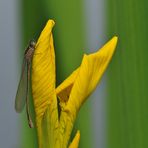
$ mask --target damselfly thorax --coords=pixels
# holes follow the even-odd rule
[[[31,60],[35,49],[36,42],[33,40],[31,40],[26,50],[25,49],[25,53],[24,56],[26,60]]]

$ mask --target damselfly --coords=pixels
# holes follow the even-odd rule
[[[33,54],[35,49],[36,43],[34,40],[31,40],[28,46],[25,51],[24,56],[22,68],[22,71],[18,87],[16,96],[15,101],[15,108],[16,112],[20,113],[23,109],[26,103],[26,108],[28,123],[30,128],[33,128],[33,123],[30,116],[29,109],[29,97],[30,83],[30,79],[31,65]]]

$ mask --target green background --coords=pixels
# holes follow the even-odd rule
[[[146,18],[148,13],[148,2],[145,0],[124,0],[120,1],[116,0],[108,0],[107,11],[108,29],[109,35],[117,34],[119,38],[118,47],[112,62],[109,68],[108,79],[108,123],[108,148],[148,148],[148,139],[147,141],[148,133],[148,96],[148,90],[147,92],[148,84],[148,69],[147,65],[148,61],[148,52],[147,35],[148,31],[147,26],[148,26],[148,22]]]
[[[107,127],[106,132],[107,138],[106,142],[107,144],[107,148],[148,148],[148,139],[147,141],[148,133],[148,90],[147,92],[148,84],[148,47],[147,40],[148,28],[147,30],[148,23],[147,18],[148,12],[148,2],[145,0],[106,0],[105,13],[103,15],[107,21],[106,27],[107,33],[107,38],[116,35],[118,36],[119,40],[116,52],[110,65],[106,75],[107,81],[107,93],[108,97],[106,98],[107,114]],[[23,50],[27,42],[33,37],[37,39],[42,29],[49,18],[55,20],[56,24],[53,30],[56,59],[57,85],[65,79],[76,67],[80,65],[83,53],[87,51],[83,50],[86,46],[86,27],[84,13],[84,1],[65,1],[67,0],[59,1],[55,0],[51,1],[46,0],[41,2],[33,0],[24,0],[21,7],[22,12],[23,36],[24,38],[22,48]],[[89,148],[94,147],[92,140],[93,140],[91,129],[92,129],[91,116],[91,110],[90,101],[86,102],[81,110],[75,125],[73,136],[78,128],[81,132],[80,148]],[[30,147],[37,147],[36,134],[35,128],[30,130],[24,121],[27,117],[24,114],[23,121],[22,139],[21,143],[23,148]]]

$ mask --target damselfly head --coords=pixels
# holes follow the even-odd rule
[[[31,48],[35,48],[36,44],[35,40],[31,39],[33,40],[30,40],[29,45]]]

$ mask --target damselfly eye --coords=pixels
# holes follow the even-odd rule
[[[31,40],[29,44],[30,47],[35,48],[36,43],[35,40]]]

